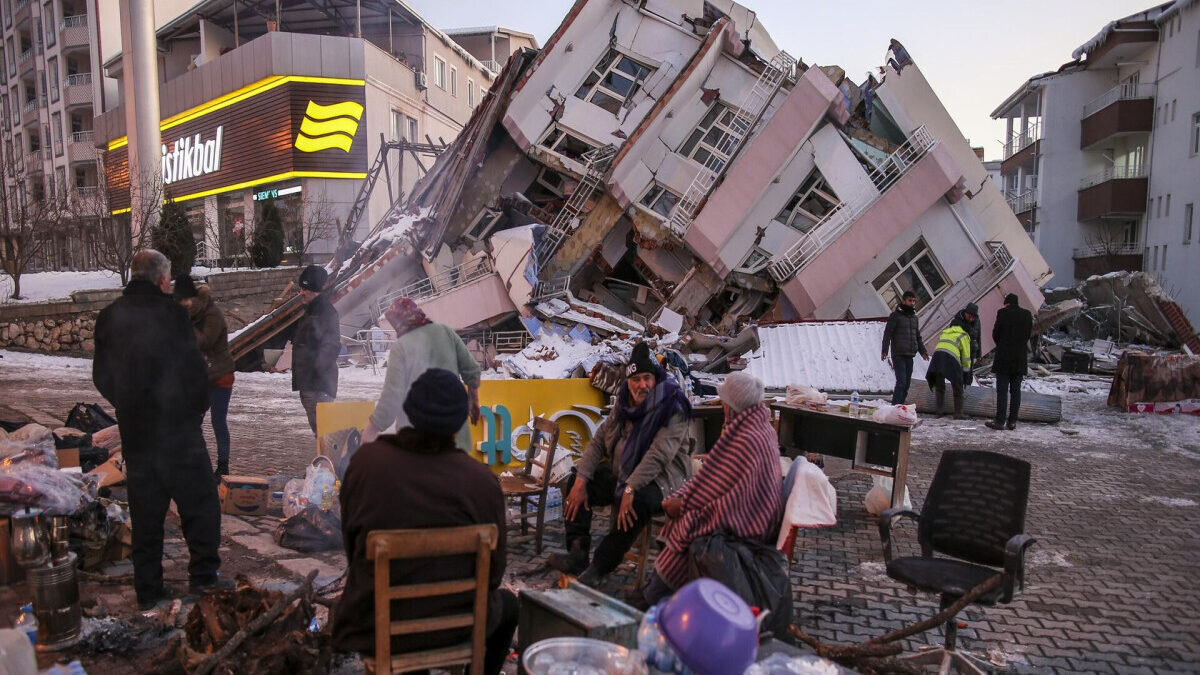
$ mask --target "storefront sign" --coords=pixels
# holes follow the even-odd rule
[[[223,126],[217,126],[214,138],[203,142],[201,134],[197,133],[191,138],[179,138],[173,145],[169,152],[166,144],[161,145],[162,159],[162,176],[164,184],[170,184],[176,181],[197,177],[220,170],[223,130]]]
[[[302,191],[302,186],[298,185],[286,188],[275,188],[256,192],[253,196],[254,201],[261,201],[269,199],[276,199],[280,197],[298,193]]]

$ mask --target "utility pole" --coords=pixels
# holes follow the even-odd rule
[[[161,201],[161,139],[156,35],[152,0],[120,0],[123,51],[122,62],[125,95],[124,108],[128,142],[128,163],[130,183],[131,231],[133,241],[140,241],[141,232],[157,225],[158,208],[146,208],[152,204],[156,207]]]

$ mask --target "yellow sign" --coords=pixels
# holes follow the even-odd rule
[[[362,433],[368,424],[369,418],[375,407],[375,403],[367,401],[347,401],[343,402],[319,402],[316,409],[317,425],[317,454],[328,457],[333,463],[339,478],[343,476],[350,457],[360,447]]]
[[[353,101],[349,101],[328,105],[320,105],[310,100],[307,105],[305,115],[295,142],[295,148],[303,152],[310,153],[332,148],[339,148],[349,154],[364,108],[363,105]]]
[[[475,459],[488,464],[496,473],[525,466],[523,457],[532,436],[531,423],[537,415],[559,424],[558,457],[565,456],[564,450],[581,453],[602,419],[607,397],[584,378],[542,380],[482,380],[480,390],[481,418],[479,423],[471,426],[473,447],[470,453]]]

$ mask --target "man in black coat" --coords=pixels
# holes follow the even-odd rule
[[[171,500],[176,503],[189,553],[189,588],[193,593],[219,586],[220,508],[211,464],[202,434],[202,421],[209,404],[207,370],[186,310],[170,297],[170,263],[164,255],[152,249],[137,252],[131,264],[131,279],[120,298],[100,312],[95,325],[94,386],[115,408],[121,438],[131,519],[134,583],[139,609],[149,609],[170,596],[162,581],[163,524]]]
[[[919,321],[915,310],[917,298],[913,291],[905,291],[900,304],[890,315],[885,326],[882,344],[882,360],[887,360],[890,349],[895,377],[895,383],[892,401],[894,405],[903,404],[907,396],[913,370],[913,359],[918,352],[925,361],[929,359],[920,331]]]
[[[292,390],[298,391],[312,431],[316,432],[316,403],[333,401],[336,397],[338,384],[337,358],[341,350],[339,315],[323,291],[328,275],[325,269],[316,265],[310,265],[304,269],[299,278],[300,294],[306,310],[297,325],[293,339],[292,376]]]
[[[1020,306],[1017,294],[1008,294],[1004,300],[1004,306],[998,311],[992,333],[995,344],[995,352],[992,370],[996,377],[997,397],[997,410],[995,419],[985,423],[990,429],[999,430],[1006,427],[1009,431],[1015,429],[1020,405],[1022,381],[1027,372],[1027,349],[1032,331],[1032,314]]]
[[[375,643],[374,562],[367,557],[367,534],[376,530],[455,527],[468,525],[495,524],[499,539],[490,557],[484,673],[493,675],[503,668],[518,621],[518,600],[512,592],[501,588],[506,562],[506,506],[499,482],[488,467],[455,447],[455,435],[468,418],[468,396],[459,375],[431,367],[414,381],[402,406],[412,426],[362,446],[351,458],[339,497],[342,509],[342,530],[348,565],[347,585],[331,619],[334,649],[374,656]],[[475,569],[473,555],[428,559],[394,560],[390,572],[393,583],[430,583],[471,576]],[[393,602],[392,620],[422,619],[471,611],[471,595],[411,599]],[[393,653],[444,647],[469,639],[469,632],[462,629],[415,636],[392,637]]]

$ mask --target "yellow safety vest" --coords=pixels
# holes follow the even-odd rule
[[[943,351],[949,353],[957,359],[964,370],[969,370],[971,366],[971,343],[969,334],[965,332],[961,326],[951,326],[941,333],[937,344],[936,351]]]

